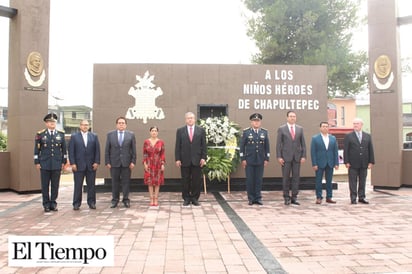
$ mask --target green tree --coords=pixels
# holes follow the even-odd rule
[[[367,57],[365,52],[354,52],[351,48],[352,33],[355,27],[359,26],[360,20],[358,14],[360,0],[244,0],[246,7],[254,13],[253,17],[249,20],[248,36],[254,40],[260,52],[253,57],[253,62],[261,64],[275,64],[326,65],[328,73],[328,96],[334,98],[336,94],[343,95],[353,95],[358,93],[366,83],[367,79]]]
[[[0,152],[8,151],[7,150],[7,138],[5,134],[4,136],[4,134],[0,132]]]

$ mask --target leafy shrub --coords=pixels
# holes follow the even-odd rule
[[[7,136],[0,132],[0,152],[8,151],[7,150]]]

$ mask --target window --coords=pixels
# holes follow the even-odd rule
[[[75,119],[77,118],[77,113],[74,111],[72,111],[72,118]]]
[[[343,105],[341,108],[341,126],[345,126],[345,108]]]
[[[329,126],[334,127],[338,126],[337,125],[337,118],[336,105],[332,103],[328,103],[327,109],[328,113],[328,122]]]
[[[198,114],[197,112],[198,119],[204,119],[208,117],[214,117],[227,116],[228,114],[228,110],[227,112],[228,106],[227,104],[223,104],[219,105],[220,104],[213,105],[215,104],[209,105],[204,104],[199,104],[198,107]]]
[[[4,108],[3,111],[2,115],[3,119],[4,120],[8,120],[8,109]]]

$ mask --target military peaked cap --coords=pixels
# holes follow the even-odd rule
[[[50,121],[55,122],[56,122],[58,118],[56,114],[54,113],[48,113],[44,118],[43,120],[46,122]]]
[[[258,113],[255,113],[250,116],[250,120],[261,120],[263,119],[262,115]]]

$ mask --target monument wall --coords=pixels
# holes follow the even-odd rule
[[[144,139],[149,137],[149,128],[155,125],[159,127],[159,137],[165,141],[167,165],[165,173],[165,178],[180,178],[180,170],[175,166],[174,151],[176,129],[185,123],[184,114],[189,111],[193,112],[198,116],[200,108],[214,105],[225,106],[230,120],[239,124],[242,129],[250,125],[249,116],[256,112],[263,114],[262,127],[268,129],[270,138],[271,156],[270,163],[265,170],[264,177],[281,177],[281,170],[276,158],[276,132],[278,127],[286,122],[286,112],[293,109],[297,114],[297,124],[304,126],[308,160],[302,167],[301,176],[314,177],[310,159],[310,142],[313,135],[319,132],[319,121],[327,121],[327,75],[325,66],[236,65],[192,64],[94,64],[93,117],[93,131],[99,135],[102,153],[102,165],[104,165],[104,149],[107,132],[116,129],[115,121],[118,116],[128,117],[128,130],[135,132],[137,144],[137,165],[132,174],[132,178],[143,178],[142,149]],[[102,166],[98,172],[98,177],[110,177],[108,170]],[[232,177],[237,178],[244,177],[244,171],[240,166]]]

